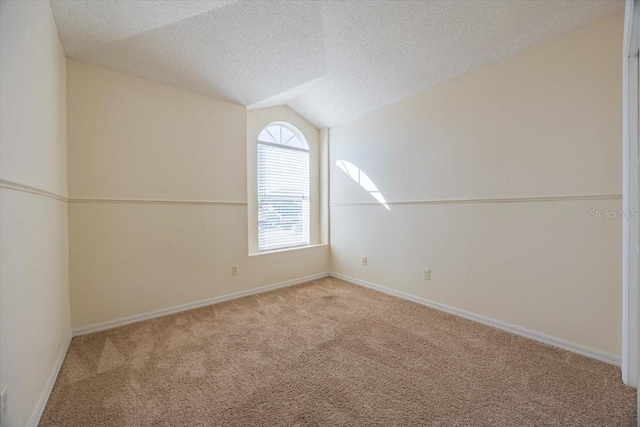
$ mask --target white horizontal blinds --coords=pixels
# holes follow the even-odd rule
[[[297,135],[285,126],[275,124],[267,127],[260,133],[258,144],[258,250],[263,251],[309,244],[309,152],[305,141],[301,140]]]

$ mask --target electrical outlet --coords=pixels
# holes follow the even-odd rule
[[[232,265],[231,268],[231,274],[234,275],[238,275],[239,273],[239,269],[237,265]]]
[[[431,273],[430,269],[426,268],[423,268],[423,279],[426,280],[430,280],[431,278]]]
[[[0,424],[1,426],[5,419],[6,421],[8,409],[8,387],[6,384],[5,386],[0,393]]]
[[[367,266],[368,264],[368,262],[367,257],[363,257],[362,260],[362,264],[363,266]]]

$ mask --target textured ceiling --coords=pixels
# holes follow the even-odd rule
[[[236,102],[252,108],[286,104],[320,127],[335,125],[564,33],[623,11],[624,2],[615,0],[489,1],[244,1],[133,1],[51,0],[61,40],[67,56]]]

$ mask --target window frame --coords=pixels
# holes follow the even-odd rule
[[[312,242],[312,216],[311,212],[312,202],[312,193],[311,189],[312,173],[312,167],[311,162],[312,158],[311,147],[307,139],[300,129],[288,122],[280,121],[274,121],[263,126],[259,131],[255,141],[256,159],[255,167],[256,177],[255,181],[256,189],[256,203],[255,207],[256,223],[256,248],[258,254],[265,253],[283,251],[313,246]],[[306,192],[306,218],[303,216],[302,228],[306,231],[305,241],[298,244],[261,248],[260,245],[260,192],[259,188],[260,176],[259,170],[260,164],[260,145],[268,146],[277,148],[306,153],[307,157],[306,181],[307,185]],[[266,141],[260,137],[265,130],[274,140],[278,139],[266,129],[273,126],[278,126],[286,129],[294,135],[286,141],[289,142],[293,137],[297,138],[304,147],[293,146],[289,146],[284,143]]]

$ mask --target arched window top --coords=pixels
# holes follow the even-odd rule
[[[258,142],[262,143],[280,145],[290,148],[302,149],[308,151],[309,148],[307,142],[301,132],[293,126],[287,123],[275,122],[277,123],[272,123],[263,128],[258,137]]]

